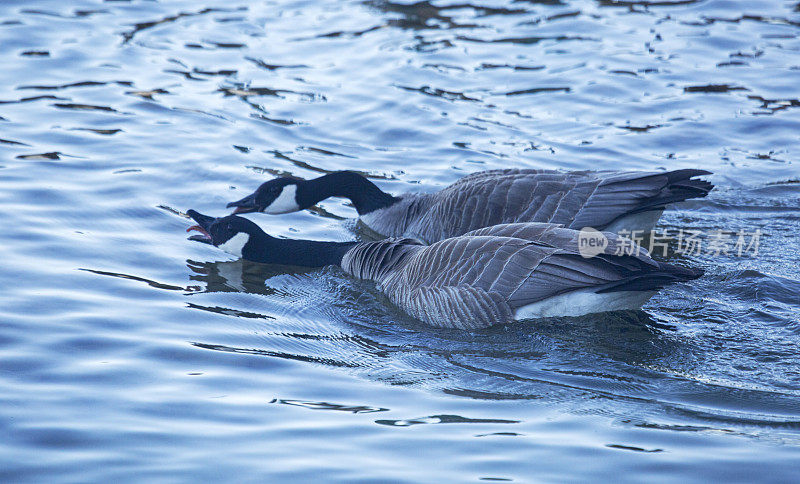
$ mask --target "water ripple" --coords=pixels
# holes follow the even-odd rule
[[[150,480],[244,479],[362,481],[587,480],[763,480],[766,464],[775,480],[792,481],[800,445],[800,343],[798,245],[800,223],[798,11],[794,2],[669,0],[411,1],[372,0],[256,3],[78,1],[73,7],[51,0],[1,2],[0,9],[0,113],[4,265],[0,298],[0,480],[91,482],[142,476]],[[343,169],[356,170],[390,193],[437,191],[472,171],[510,167],[651,170],[704,167],[717,187],[710,197],[666,211],[660,227],[672,235],[680,230],[761,232],[757,255],[702,251],[665,258],[706,270],[705,278],[661,292],[641,311],[516,323],[475,332],[430,329],[397,309],[371,284],[352,280],[337,269],[311,270],[246,263],[185,238],[187,208],[222,215],[226,205],[273,176],[313,177]],[[333,197],[304,212],[279,216],[247,215],[274,236],[330,240],[371,239],[346,201]]]

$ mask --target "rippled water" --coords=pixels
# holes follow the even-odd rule
[[[62,481],[245,479],[447,481],[506,480],[743,480],[792,481],[800,458],[800,242],[800,115],[800,4],[794,1],[478,0],[467,2],[305,1],[3,1],[0,10],[0,193],[4,255],[0,278],[0,480]],[[330,269],[300,272],[237,261],[212,248],[187,241],[180,212],[190,208],[215,214],[276,173],[306,176],[346,168],[367,172],[388,192],[433,191],[473,171],[511,166],[592,169],[706,168],[715,171],[713,195],[666,212],[661,228],[763,231],[757,256],[699,254],[682,261],[707,270],[705,278],[663,291],[641,311],[512,324],[475,333],[430,329],[397,312],[370,286]],[[329,240],[353,239],[352,208],[330,199],[317,210],[279,217],[249,216],[273,234]]]

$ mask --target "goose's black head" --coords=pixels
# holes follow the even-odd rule
[[[298,187],[305,181],[300,179],[285,177],[280,177],[263,183],[255,192],[237,201],[227,204],[228,208],[237,207],[233,213],[262,212],[269,214],[280,214],[298,211],[302,209],[297,199]]]
[[[191,209],[186,213],[198,223],[186,231],[197,230],[201,235],[192,235],[190,239],[213,245],[231,254],[254,262],[311,267],[322,267],[328,265],[340,265],[343,257],[357,242],[328,242],[274,238],[265,233],[259,226],[247,219],[234,215],[217,218],[201,214]]]
[[[188,228],[186,232],[194,230],[201,233],[197,235],[192,235],[189,239],[213,245],[235,256],[248,258],[247,253],[256,250],[257,244],[261,243],[270,238],[260,227],[251,221],[239,216],[231,215],[224,217],[216,218],[202,214],[194,210],[190,210],[186,213],[198,224]]]

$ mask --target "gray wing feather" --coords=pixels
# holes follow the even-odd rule
[[[588,170],[582,171],[573,171],[566,173],[564,171],[549,169],[523,169],[512,168],[508,169],[500,169],[488,170],[472,173],[461,178],[449,186],[454,187],[460,184],[467,184],[488,179],[500,178],[510,176],[529,176],[534,175],[543,181],[560,181],[566,174],[578,175],[598,175],[611,174],[616,173],[609,170],[601,171],[592,171]]]
[[[341,266],[347,272],[357,277],[377,281],[389,299],[410,314],[432,325],[444,327],[477,328],[508,321],[512,318],[513,309],[506,300],[507,295],[517,288],[538,264],[544,255],[555,252],[559,249],[541,245],[533,251],[520,250],[532,242],[504,237],[459,237],[445,240],[431,246],[421,246],[418,241],[406,239],[359,243],[344,255]]]
[[[413,220],[407,228],[405,234],[430,242],[460,235],[475,229],[503,223],[528,222],[570,223],[576,214],[600,182],[593,173],[578,172],[565,174],[547,170],[503,170],[480,173],[468,176],[439,192],[431,199],[429,207],[421,217]]]
[[[448,187],[426,199],[425,208],[414,217],[405,217],[404,235],[431,242],[461,235],[472,230],[499,224],[522,222],[537,222],[562,224],[569,228],[593,227],[601,230],[619,218],[637,212],[662,208],[665,204],[690,198],[705,196],[713,185],[690,177],[709,173],[701,170],[679,170],[671,172],[639,172],[583,171],[565,173],[552,170],[507,169],[481,172],[466,176]]]
[[[521,239],[495,236],[468,236],[448,239],[417,251],[406,262],[402,270],[392,273],[382,281],[384,291],[398,306],[428,322],[440,326],[449,321],[448,325],[487,326],[499,322],[496,318],[513,312],[516,308],[566,292],[593,286],[599,286],[616,281],[633,268],[607,261],[599,257],[585,259],[569,251]],[[432,298],[445,299],[432,305]]]
[[[566,227],[578,229],[589,227],[602,229],[621,217],[649,210],[663,209],[666,204],[683,201],[687,199],[705,197],[714,186],[710,183],[692,177],[711,174],[709,171],[693,169],[683,169],[666,172],[622,172],[603,178],[579,212],[575,214],[571,223]]]
[[[559,250],[539,245],[536,250],[520,250],[531,243],[523,240],[500,237],[459,237],[445,240],[417,251],[407,259],[402,269],[386,276],[381,282],[384,291],[395,304],[416,317],[433,325],[443,327],[478,328],[511,320],[514,309],[507,299],[510,294],[521,285],[545,255]]]
[[[405,291],[398,295],[394,301],[399,307],[403,308],[411,315],[434,326],[440,327],[464,329],[477,329],[510,321],[513,317],[513,313],[508,303],[498,293],[489,293],[483,290],[464,285],[440,287],[421,286],[409,291]]]
[[[400,239],[391,239],[373,242],[365,242],[357,244],[344,255],[341,265],[345,271],[356,277],[380,282],[395,271],[399,269],[408,256],[423,248],[422,243],[413,239],[404,238]]]
[[[463,236],[496,236],[517,238],[549,245],[553,247],[564,249],[576,254],[580,253],[579,245],[580,231],[565,228],[559,224],[535,223],[515,223],[511,224],[501,224],[468,232]],[[608,241],[602,253],[606,255],[619,255],[623,254],[632,256],[649,265],[657,266],[656,262],[651,258],[648,251],[631,240],[609,232],[603,232],[602,236]]]
[[[577,253],[576,232],[553,224],[507,224],[475,231],[469,235],[447,239],[428,246],[419,245],[418,241],[405,239],[363,243],[357,245],[345,255],[341,265],[346,271],[358,277],[375,280],[392,302],[410,314],[434,326],[472,329],[510,321],[516,309],[567,292],[589,288],[601,289],[634,278],[638,278],[664,271],[663,266],[651,260],[644,249],[632,255],[616,255],[605,253],[587,259]],[[606,233],[611,240],[624,239]]]

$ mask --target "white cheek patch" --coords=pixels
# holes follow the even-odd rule
[[[270,205],[265,208],[264,213],[271,214],[281,214],[299,211],[300,209],[296,201],[296,195],[297,185],[293,184],[285,185],[280,194]]]
[[[242,257],[242,250],[245,245],[249,240],[249,235],[245,233],[240,232],[224,243],[217,247],[228,253],[237,257]]]

